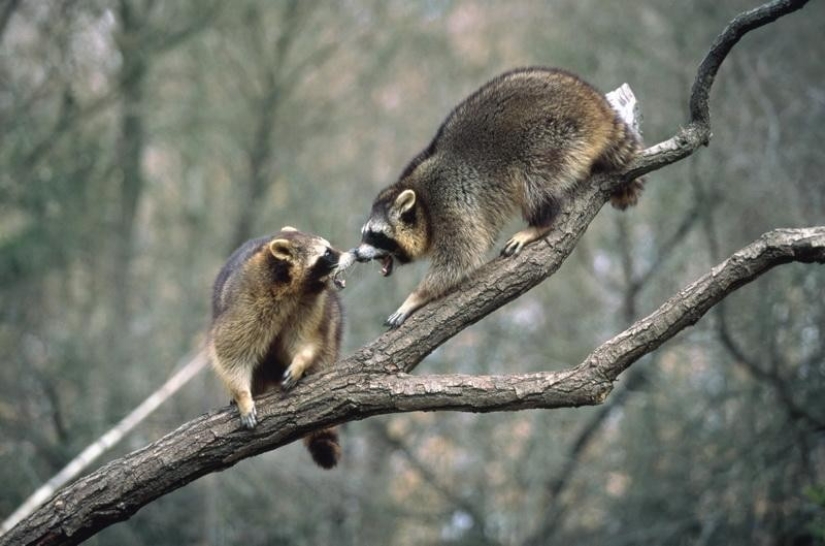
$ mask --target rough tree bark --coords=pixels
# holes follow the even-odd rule
[[[120,421],[99,438],[88,446],[67,464],[56,474],[39,488],[10,515],[2,523],[2,532],[7,531],[38,508],[41,504],[54,494],[56,490],[75,478],[100,456],[119,442],[149,415],[174,394],[192,378],[209,364],[207,351],[201,351],[190,358],[183,358],[184,363],[167,381]]]
[[[420,376],[408,375],[428,354],[458,332],[537,285],[558,269],[615,187],[624,180],[650,172],[688,156],[711,139],[708,95],[717,71],[728,52],[745,33],[801,8],[808,0],[778,0],[737,16],[716,40],[697,73],[692,92],[689,123],[670,139],[647,149],[622,177],[596,177],[567,204],[553,232],[542,242],[530,245],[518,257],[494,260],[482,268],[457,291],[417,312],[397,330],[391,331],[339,362],[335,370],[305,379],[289,396],[272,392],[258,404],[260,423],[254,431],[241,430],[234,407],[217,410],[191,421],[152,444],[116,460],[58,492],[49,502],[0,538],[0,546],[32,544],[51,545],[77,544],[111,524],[128,518],[145,504],[206,474],[232,466],[239,461],[297,440],[312,430],[380,414],[440,410],[487,412],[602,404],[619,375],[634,362],[698,320],[727,295],[777,265],[794,261],[825,263],[825,226],[771,231],[727,259],[664,303],[660,308],[597,348],[580,364],[565,371],[501,376],[442,375]]]

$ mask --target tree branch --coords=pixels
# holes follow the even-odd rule
[[[690,119],[688,125],[682,128],[671,138],[647,149],[626,171],[624,179],[634,179],[687,157],[702,145],[708,145],[711,135],[709,101],[710,91],[716,75],[721,65],[735,44],[748,32],[773,22],[783,16],[801,9],[810,0],[775,0],[743,13],[734,18],[712,44],[710,50],[700,64],[692,87],[689,101]]]
[[[9,22],[12,16],[21,3],[21,0],[9,0],[4,6],[0,7],[0,43],[1,43]]]
[[[108,525],[128,518],[145,504],[208,473],[230,467],[241,460],[285,445],[316,429],[380,414],[420,411],[442,411],[491,412],[601,404],[613,388],[613,381],[638,358],[652,351],[697,320],[723,298],[776,265],[794,261],[825,263],[825,227],[773,230],[736,253],[670,299],[656,311],[600,346],[579,365],[565,371],[499,376],[446,375],[412,376],[399,370],[410,365],[412,356],[403,356],[399,367],[387,366],[384,372],[377,372],[378,355],[391,355],[395,336],[387,334],[341,362],[337,369],[308,378],[287,396],[276,392],[263,397],[259,404],[260,425],[251,432],[239,427],[235,408],[226,408],[201,416],[146,447],[114,461],[64,489],[39,510],[0,539],[2,545],[41,544],[77,544]],[[398,354],[412,355],[420,353],[403,342]],[[503,277],[496,268],[487,277]],[[530,263],[527,267],[535,270],[544,264]]]
[[[777,370],[766,370],[758,363],[756,359],[748,355],[734,338],[728,326],[724,306],[720,305],[718,311],[717,336],[720,342],[736,363],[743,367],[755,380],[763,382],[774,390],[781,404],[785,409],[789,417],[795,420],[801,419],[816,431],[825,431],[825,422],[809,412],[795,401],[792,391]]]
[[[734,18],[712,44],[710,50],[701,63],[691,91],[690,104],[691,122],[710,126],[709,98],[710,90],[719,68],[733,47],[744,35],[752,30],[773,22],[783,16],[802,8],[810,0],[775,0],[743,13]]]
[[[480,269],[457,291],[417,312],[397,330],[388,332],[339,363],[335,370],[308,378],[287,396],[274,392],[259,401],[260,425],[251,432],[240,428],[234,408],[215,411],[191,421],[152,444],[116,460],[58,492],[48,503],[0,538],[0,546],[31,544],[50,545],[79,543],[110,524],[126,519],[145,504],[210,472],[225,469],[244,459],[285,445],[319,428],[385,413],[446,410],[480,412],[600,405],[612,389],[614,380],[634,362],[692,324],[726,295],[778,264],[794,261],[825,262],[825,227],[771,231],[665,302],[658,310],[596,349],[578,366],[566,371],[502,376],[407,376],[423,358],[456,333],[537,285],[560,267],[613,190],[625,180],[660,168],[688,156],[711,138],[706,102],[717,69],[732,47],[745,33],[802,7],[808,0],[772,2],[737,17],[719,37],[700,68],[691,97],[691,123],[672,138],[649,149],[620,177],[597,176],[567,203],[552,232],[543,242],[530,245],[516,258],[496,259]]]

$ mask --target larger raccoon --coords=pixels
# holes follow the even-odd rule
[[[533,67],[514,70],[494,78],[457,106],[441,125],[431,143],[407,165],[396,182],[379,193],[372,206],[371,215],[363,227],[361,245],[352,251],[356,261],[382,260],[382,274],[391,275],[394,259],[403,264],[427,256],[432,262],[422,282],[385,324],[397,328],[415,309],[449,291],[484,261],[484,255],[494,243],[505,223],[519,210],[529,226],[507,241],[501,254],[509,256],[548,233],[566,195],[595,171],[621,171],[637,154],[641,147],[639,135],[622,119],[598,90],[574,75],[563,70]],[[636,203],[643,184],[636,179],[620,188],[612,197],[613,205],[622,209]]]
[[[249,240],[235,251],[221,270],[214,284],[213,299],[213,318],[208,341],[214,368],[229,390],[238,408],[242,425],[251,429],[257,425],[257,415],[253,397],[280,384],[285,389],[292,388],[302,376],[330,366],[337,360],[342,332],[342,312],[338,296],[331,286],[331,275],[337,266],[341,253],[320,237],[303,233],[286,226],[276,235]],[[309,434],[304,440],[316,463],[321,467],[330,468],[336,465],[340,455],[337,432],[332,428]]]

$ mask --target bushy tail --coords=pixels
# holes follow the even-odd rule
[[[624,184],[614,191],[611,197],[611,203],[613,207],[620,210],[624,210],[629,207],[636,205],[644,188],[644,178],[638,178]]]
[[[616,113],[616,117],[614,121],[615,137],[613,145],[608,148],[601,160],[605,164],[612,170],[622,170],[636,157],[643,147],[639,125],[640,119],[638,103],[630,87],[625,83],[617,89],[607,94],[606,98]],[[623,210],[637,203],[644,186],[644,180],[640,178],[631,181],[619,187],[611,196],[611,204],[616,208]]]
[[[303,438],[304,443],[316,464],[325,469],[330,469],[336,466],[341,456],[341,447],[339,441],[339,437],[336,429],[332,428],[311,433]]]

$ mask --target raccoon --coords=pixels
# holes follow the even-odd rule
[[[303,233],[290,226],[273,235],[250,240],[236,250],[221,270],[215,282],[212,301],[213,317],[209,334],[209,346],[214,369],[229,390],[239,411],[242,426],[251,429],[258,425],[254,397],[277,386],[289,391],[304,375],[332,366],[338,357],[342,331],[342,308],[331,278],[342,254],[321,237]],[[340,456],[338,437],[335,429],[326,429],[307,436],[304,441],[317,464],[325,469],[335,466]]]
[[[531,67],[509,71],[488,82],[457,106],[439,128],[431,143],[408,164],[396,182],[379,193],[374,201],[358,247],[350,251],[357,261],[381,260],[383,276],[391,275],[394,261],[404,264],[428,256],[432,265],[417,288],[385,322],[391,329],[399,326],[414,310],[448,292],[484,261],[485,253],[492,247],[505,223],[519,210],[528,226],[517,233],[503,246],[502,254],[509,257],[549,232],[567,194],[597,171],[618,172],[640,152],[641,142],[638,133],[624,121],[600,92],[573,74],[559,69]],[[615,192],[610,201],[620,210],[637,203],[643,182],[634,179]]]

